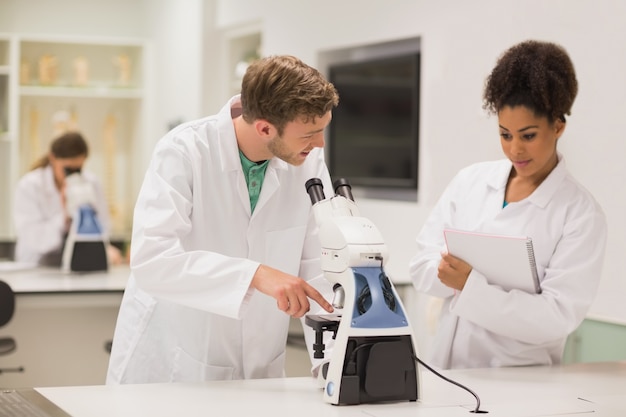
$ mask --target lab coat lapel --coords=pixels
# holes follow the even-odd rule
[[[255,217],[256,214],[262,210],[272,196],[279,188],[279,183],[277,174],[275,169],[272,169],[268,166],[263,183],[260,195],[254,212],[252,216]]]
[[[235,190],[242,204],[246,209],[249,216],[251,212],[251,209],[247,184],[243,172],[239,155],[239,149],[232,119],[232,105],[239,100],[239,96],[234,96],[228,103],[223,106],[218,115],[218,143],[220,155],[221,167],[223,172],[228,175]]]
[[[280,187],[279,175],[279,171],[287,170],[288,166],[287,163],[277,158],[273,158],[270,162],[267,168],[259,198],[253,216],[254,218],[256,213],[260,212]]]
[[[250,217],[251,211],[250,199],[246,181],[243,174],[242,170],[236,171],[236,180],[235,184],[237,191],[237,193],[240,199],[242,204],[246,209]]]

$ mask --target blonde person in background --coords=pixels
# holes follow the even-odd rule
[[[79,132],[66,132],[53,140],[48,153],[35,163],[31,170],[21,178],[16,187],[14,217],[17,236],[14,261],[43,266],[60,266],[65,240],[72,220],[66,211],[65,184],[66,169],[79,170],[85,179],[92,185],[96,200],[95,209],[104,232],[107,236],[110,226],[108,210],[101,184],[93,174],[82,169],[88,155],[88,144]],[[112,245],[108,245],[107,252],[110,264],[118,264],[122,262],[121,252]]]
[[[460,171],[444,192],[417,237],[418,251],[410,263],[410,274],[416,290],[444,300],[431,358],[432,364],[441,368],[467,368],[557,364],[561,362],[567,336],[579,326],[591,305],[599,286],[607,236],[607,225],[603,211],[594,198],[566,169],[564,156],[556,150],[566,128],[566,115],[570,114],[578,86],[573,65],[566,51],[559,45],[531,40],[515,45],[502,55],[487,80],[484,92],[484,107],[498,117],[500,143],[505,159],[474,164]],[[507,291],[489,283],[484,275],[462,260],[446,252],[443,228],[503,235],[528,236],[532,238],[542,291],[538,294],[515,290]]]

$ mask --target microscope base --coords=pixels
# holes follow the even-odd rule
[[[106,247],[103,241],[78,241],[73,243],[71,258],[69,264],[69,270],[75,272],[81,272],[104,271],[108,270],[108,262],[107,258]]]
[[[356,404],[389,401],[416,401],[418,397],[418,379],[413,344],[410,335],[398,336],[366,336],[349,338],[344,359],[338,398],[338,404],[352,405]]]

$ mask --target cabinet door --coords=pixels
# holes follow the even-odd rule
[[[0,189],[4,194],[0,201],[0,241],[5,241],[11,235],[11,198],[14,180],[14,147],[12,130],[16,128],[11,125],[11,97],[10,93],[11,89],[11,59],[12,43],[11,38],[0,36]],[[0,253],[6,253],[3,249]],[[0,242],[3,244],[7,242]]]
[[[51,293],[17,294],[14,318],[2,330],[2,335],[14,339],[17,346],[14,351],[1,357],[0,368],[0,384],[4,387],[70,386],[104,384],[109,360],[109,345],[112,340],[117,316],[122,297],[122,292],[82,293]]]

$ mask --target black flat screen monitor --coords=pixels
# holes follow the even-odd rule
[[[329,66],[329,79],[335,85],[340,97],[340,104],[333,112],[333,119],[329,128],[329,170],[333,178],[346,178],[355,186],[417,189],[418,173],[420,54],[414,53],[405,55]]]

